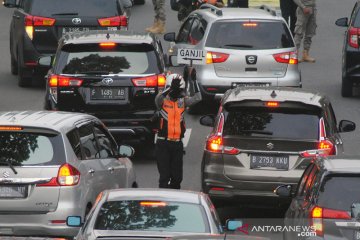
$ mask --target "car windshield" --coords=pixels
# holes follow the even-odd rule
[[[294,43],[286,24],[281,21],[269,22],[253,21],[249,22],[239,21],[220,21],[214,23],[211,28],[207,39],[206,46],[209,47],[231,49],[251,50],[270,49],[277,49],[294,47]]]
[[[125,46],[127,45],[116,46],[112,48],[102,47],[97,44],[83,44],[75,45],[69,44],[71,45],[65,45],[62,50],[57,65],[60,66],[59,72],[65,74],[85,74],[98,73],[102,75],[113,74],[150,74],[154,73],[156,74],[160,73],[160,69],[159,62],[152,46],[150,45],[133,45]]]
[[[319,192],[318,205],[325,208],[336,209],[340,210],[351,211],[351,207],[353,203],[360,203],[360,189],[358,186],[360,179],[360,175],[353,175],[349,174],[345,175],[338,175],[329,175],[324,178],[322,185]]]
[[[184,232],[195,233],[205,233],[209,232],[209,227],[203,207],[200,205],[196,204],[173,202],[130,200],[126,200],[122,201],[112,201],[106,202],[102,205],[96,220],[95,226],[94,228],[98,230],[125,230],[148,231]]]
[[[0,132],[0,161],[3,163],[10,163],[15,166],[20,165],[58,165],[60,161],[64,158],[61,136],[57,135],[47,135],[35,133],[2,132]]]
[[[314,140],[318,139],[319,117],[316,112],[296,109],[253,107],[243,107],[230,110],[226,115],[226,118],[224,128],[224,136],[229,135],[253,137],[279,138],[290,139],[299,139]]]
[[[114,16],[118,15],[118,6],[116,0],[66,0],[33,0],[30,14],[37,16],[59,16],[63,15],[72,16],[79,16],[83,17],[90,16],[97,17],[110,16]]]

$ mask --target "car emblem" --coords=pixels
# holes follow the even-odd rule
[[[270,142],[271,143],[269,143],[266,145],[269,150],[272,150],[274,148],[274,144]]]
[[[72,21],[72,23],[77,25],[81,23],[81,19],[79,18],[73,18]]]
[[[111,78],[105,78],[102,80],[102,84],[103,83],[107,85],[109,85],[113,83],[113,79]]]
[[[257,56],[253,55],[247,55],[246,58],[246,63],[252,65],[257,63]]]
[[[3,177],[6,178],[7,178],[11,175],[10,174],[8,171],[4,171],[3,173]]]

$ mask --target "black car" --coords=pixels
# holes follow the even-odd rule
[[[355,125],[352,121],[343,120],[338,124],[329,98],[320,93],[291,88],[265,87],[239,87],[226,92],[221,102],[220,109],[217,116],[204,116],[199,120],[202,125],[213,127],[206,141],[202,162],[202,190],[209,195],[215,204],[234,202],[252,205],[256,207],[272,207],[282,204],[285,208],[290,201],[286,201],[278,198],[273,190],[280,184],[296,185],[309,161],[303,158],[318,155],[336,155],[343,152],[343,143],[339,133],[355,130]]]
[[[291,204],[285,215],[285,226],[297,226],[308,231],[301,233],[294,231],[287,231],[284,233],[285,239],[299,239],[299,233],[305,239],[323,239],[360,239],[360,190],[359,186],[360,176],[360,157],[344,156],[335,156],[337,157],[320,158],[314,159],[312,163],[307,167],[299,182],[298,187],[295,189],[290,186],[279,186],[275,192],[280,196],[285,197],[294,196]]]
[[[91,31],[84,33],[76,33],[65,35],[59,42],[59,46],[56,54],[52,59],[53,64],[47,75],[45,103],[45,109],[54,110],[85,112],[95,115],[103,121],[115,136],[127,136],[132,140],[141,140],[150,143],[154,143],[154,133],[156,127],[151,120],[156,109],[154,101],[156,95],[165,85],[165,76],[166,70],[163,51],[160,40],[152,34],[139,34],[126,31]],[[50,57],[44,57],[39,60],[39,65],[50,65]]]
[[[360,27],[360,1],[357,0],[351,14],[350,19],[346,17],[338,19],[336,22],[336,26],[347,27],[345,34],[343,49],[342,64],[342,84],[341,93],[343,97],[353,97],[353,88],[354,84],[360,83],[360,51],[359,47]]]
[[[127,9],[131,7],[131,1],[125,0],[21,0],[4,0],[4,6],[11,8],[15,8],[10,28],[10,41],[11,71],[14,75],[18,75],[18,82],[19,86],[31,86],[33,76],[42,76],[49,69],[43,69],[37,65],[37,61],[40,57],[56,53],[55,52],[58,44],[58,40],[65,34],[70,32],[85,31],[96,29],[112,30],[127,29],[128,25],[128,20]]]

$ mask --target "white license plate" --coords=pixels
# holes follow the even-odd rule
[[[25,198],[27,194],[27,186],[2,186],[4,185],[0,186],[0,198]]]

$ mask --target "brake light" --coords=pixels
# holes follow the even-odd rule
[[[359,48],[359,42],[360,28],[351,27],[349,30],[349,35],[348,42],[351,47],[355,48]]]
[[[34,16],[33,17],[33,25],[36,26],[53,26],[55,23],[55,19],[42,17]]]
[[[206,55],[206,63],[209,64],[216,63],[220,63],[224,62],[228,59],[229,55],[229,54],[208,51]]]
[[[81,79],[66,76],[56,75],[51,75],[48,81],[49,87],[80,87],[82,84],[83,80]]]
[[[144,207],[163,207],[167,206],[167,203],[165,202],[149,202],[145,201],[147,202],[140,202],[140,205]]]
[[[33,37],[34,31],[34,26],[41,26],[45,27],[49,26],[50,27],[54,25],[55,23],[55,19],[42,17],[27,15],[25,18],[24,25],[25,23],[25,30],[28,36],[32,41]]]
[[[137,78],[132,79],[134,86],[139,87],[164,87],[165,85],[166,79],[164,75],[160,74],[161,75],[154,75],[145,77]]]
[[[15,126],[0,126],[0,131],[19,131],[23,130],[23,127]]]
[[[100,26],[105,27],[116,27],[118,26],[123,27],[127,27],[128,25],[128,20],[126,16],[114,16],[116,17],[104,18],[98,19],[98,22]]]
[[[247,23],[246,23],[241,24],[245,27],[257,27],[258,24],[256,23],[249,22]]]
[[[222,137],[220,136],[213,136],[208,138],[206,145],[206,150],[211,151],[209,152],[221,153],[222,151],[223,145],[222,147],[223,142],[222,141]]]
[[[274,108],[279,107],[279,102],[266,102],[266,106],[269,107],[273,107]]]
[[[292,64],[298,64],[298,56],[296,51],[292,51],[294,52],[286,52],[272,55],[277,62],[281,63]]]
[[[78,184],[80,179],[80,172],[74,167],[69,164],[63,164],[59,169],[57,179],[60,186],[73,186]]]
[[[102,48],[114,48],[116,45],[116,43],[112,42],[104,42],[106,43],[101,43],[98,45]]]

